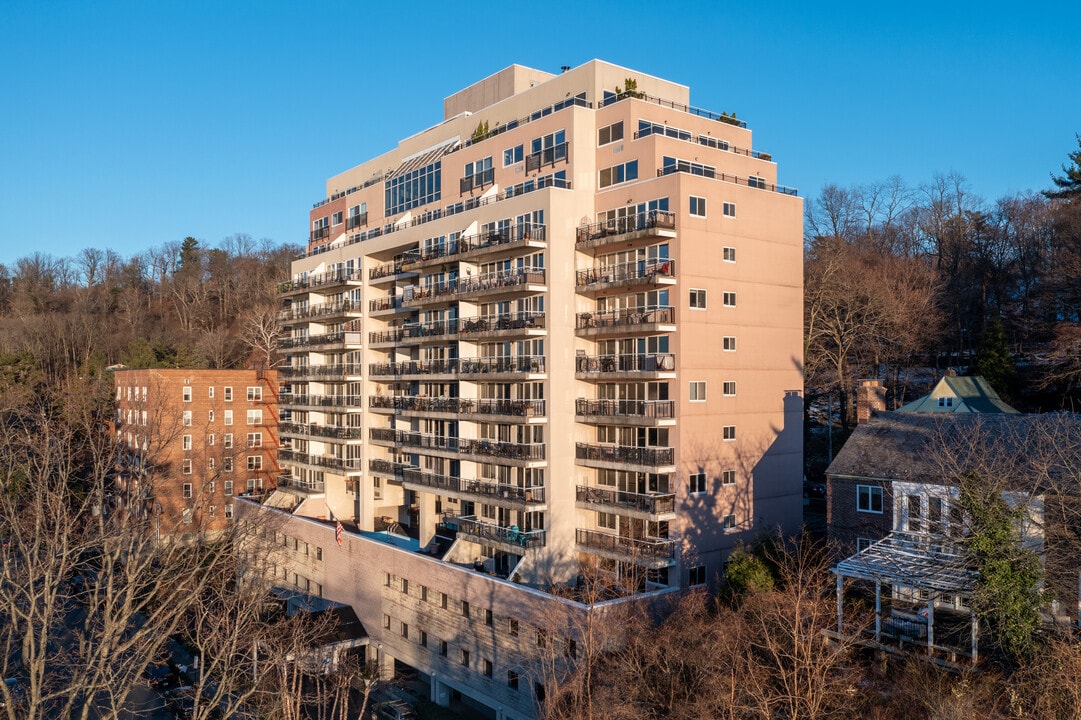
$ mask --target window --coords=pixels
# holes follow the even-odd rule
[[[736,440],[736,425],[727,425],[722,427],[722,439],[725,441],[732,441]]]
[[[224,495],[229,496],[233,495],[234,482],[231,480],[226,480],[223,484],[223,489]]]
[[[182,418],[182,422],[183,426],[188,427],[192,426],[192,411],[187,410],[183,411]]]
[[[689,573],[689,580],[688,584],[691,586],[704,585],[706,582],[706,567],[701,565],[690,568]]]
[[[737,338],[734,336],[723,336],[722,347],[723,351],[728,352],[735,352],[737,345]]]
[[[485,626],[493,626],[494,616],[493,618],[493,613],[491,609],[485,609],[484,615],[485,619]]]
[[[438,160],[423,167],[401,173],[386,181],[384,190],[386,215],[391,216],[422,205],[440,200],[442,183],[441,178],[441,161]]]
[[[439,654],[444,657],[447,657],[448,653],[448,642],[441,639],[439,647]]]
[[[211,433],[207,435],[207,445],[210,446],[214,446],[215,444],[215,434]]]
[[[729,397],[736,396],[736,381],[725,381],[722,385],[722,394]]]
[[[598,512],[597,515],[597,527],[614,530],[617,528],[617,522],[616,515],[612,513]]]
[[[766,188],[766,182],[764,178],[756,176],[749,176],[748,181],[748,186],[753,188],[764,189]]]
[[[706,198],[695,196],[690,196],[690,206],[689,211],[692,216],[706,217]]]
[[[428,600],[428,587],[424,585],[420,585],[420,596],[422,601],[427,602]]]
[[[247,446],[250,448],[258,448],[262,447],[262,439],[263,437],[261,432],[256,432],[252,433],[247,433]]]
[[[257,455],[253,456],[247,456],[247,469],[250,471],[258,471],[262,469],[262,457]]]
[[[246,413],[246,421],[248,425],[262,425],[262,409],[248,409]]]
[[[460,663],[464,666],[469,667],[470,663],[470,652],[464,649],[460,649]]]
[[[191,499],[193,495],[193,487],[192,483],[184,483],[182,488],[183,498],[187,499]]]
[[[214,386],[209,386],[208,389],[208,398],[213,399],[215,396],[215,390]]]
[[[403,622],[401,624],[400,633],[403,638],[408,639],[409,635],[409,627],[407,623]]]
[[[722,301],[724,306],[729,307],[736,307],[736,292],[724,292]]]
[[[315,547],[315,556],[317,561],[323,561],[323,547]]]
[[[405,578],[401,578],[401,591],[404,595],[409,593],[409,581]]]
[[[207,462],[208,468],[209,470],[213,471],[216,467],[216,460],[214,457],[210,457]]]
[[[233,457],[223,457],[222,468],[223,472],[233,472]]]
[[[192,402],[192,388],[189,386],[184,386],[182,389],[182,396],[184,402]]]
[[[448,595],[445,593],[441,593],[440,603],[442,609],[448,609]]]
[[[229,426],[233,425],[233,411],[229,409],[224,410],[223,421],[224,425]]]
[[[938,397],[938,407],[952,407],[954,398],[952,396],[948,397]]]
[[[512,165],[522,161],[524,157],[524,145],[520,144],[514,147],[506,149],[503,156],[503,165],[504,167]]]
[[[545,698],[546,698],[545,687],[542,683],[534,681],[534,693],[535,697],[538,702],[544,702]]]
[[[689,290],[689,303],[691,309],[706,309],[706,290],[702,289],[692,289]]]
[[[470,617],[470,606],[468,601],[462,601],[461,606],[461,615],[466,618]]]
[[[734,263],[736,260],[736,249],[733,247],[724,247],[723,250],[722,258],[724,262],[729,262]]]
[[[182,473],[188,475],[192,474],[192,459],[184,459],[182,462]]]
[[[576,640],[569,638],[565,638],[564,643],[564,655],[572,659],[577,657],[577,649]]]
[[[638,161],[634,160],[629,162],[600,170],[599,188],[604,188],[612,185],[638,179]]]
[[[223,437],[223,444],[226,449],[229,449],[233,448],[233,433],[226,433]]]
[[[493,662],[485,658],[482,663],[483,670],[483,674],[487,677],[491,678],[493,674]]]
[[[383,614],[383,627],[388,630],[391,626],[391,617],[387,614]]]
[[[734,485],[736,482],[736,470],[724,470],[721,475],[722,485]]]
[[[234,517],[233,504],[227,504],[224,511],[226,519],[231,519]]]
[[[215,505],[212,505],[208,506],[208,516],[211,517],[215,517],[216,515],[216,507]]]
[[[343,212],[339,211],[332,214],[331,225],[340,225],[343,220]]]
[[[182,435],[182,446],[183,450],[192,450],[192,435]]]
[[[690,381],[689,386],[689,398],[691,402],[705,402],[706,398],[706,381]]]
[[[513,670],[509,670],[507,673],[507,684],[510,689],[518,690],[519,686],[519,673]]]
[[[907,530],[910,532],[923,532],[922,509],[922,497],[914,494],[906,496],[907,504]]]
[[[624,134],[623,123],[624,122],[620,121],[611,125],[599,129],[598,134],[598,145],[603,145],[623,139]]]
[[[729,514],[724,516],[722,524],[723,529],[727,530],[736,528],[736,514]]]
[[[253,386],[251,387],[247,387],[246,392],[248,401],[262,401],[262,386]]]
[[[535,637],[535,644],[539,647],[546,647],[547,643],[547,635],[545,630],[541,629],[537,629]]]
[[[225,402],[232,402],[233,398],[232,386],[227,386],[223,388],[224,398]]]
[[[727,217],[736,217],[736,207],[735,203],[725,202],[723,204],[723,215]]]
[[[865,550],[873,544],[873,540],[869,538],[863,537],[858,537],[856,541],[857,551],[858,552]]]
[[[511,636],[519,636],[519,621],[515,618],[509,618],[508,623],[508,631]]]
[[[422,647],[428,647],[428,636],[426,631],[421,631],[419,642]]]
[[[213,423],[215,419],[215,412],[212,408],[208,412],[208,422]]]
[[[188,508],[184,508],[182,512],[182,520],[183,524],[192,524],[193,514],[192,509]]]
[[[883,494],[882,487],[878,486],[862,485],[857,485],[857,512],[864,512],[881,514],[883,511]]]
[[[702,493],[706,492],[706,475],[703,471],[698,473],[694,473],[689,476],[689,492],[693,494]]]

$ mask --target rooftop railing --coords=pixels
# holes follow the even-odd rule
[[[700,171],[696,168],[692,168],[692,163],[685,161],[680,161],[673,165],[667,165],[659,169],[656,174],[660,177],[675,173],[688,173],[739,185],[776,192],[793,196],[797,195],[798,191],[794,188],[767,183],[764,178],[753,176],[737,176],[715,171],[708,167]]]

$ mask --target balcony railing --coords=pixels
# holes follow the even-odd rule
[[[663,354],[626,354],[612,355],[580,356],[576,358],[576,372],[581,373],[653,372],[673,371],[675,367],[674,354],[665,353]]]
[[[405,263],[405,259],[399,258],[389,263],[382,264],[369,270],[369,280],[374,280],[399,274],[405,271],[403,267]]]
[[[649,494],[625,492],[601,487],[578,485],[576,489],[576,501],[584,503],[620,507],[655,514],[668,514],[675,512],[675,494]]]
[[[564,142],[531,154],[525,157],[525,173],[537,171],[545,165],[554,165],[558,162],[563,161],[567,161],[569,147],[569,143]]]
[[[325,493],[325,482],[322,480],[304,480],[287,475],[279,475],[276,481],[277,487],[311,493]]]
[[[335,407],[350,407],[358,409],[362,408],[363,397],[358,395],[316,395],[285,393],[279,393],[279,403],[283,405],[306,406]]]
[[[347,218],[347,230],[352,230],[368,224],[368,213],[364,212],[357,215],[352,215]]]
[[[451,238],[443,243],[439,243],[423,249],[407,252],[404,257],[408,263],[421,263],[511,243],[530,240],[545,241],[545,226],[541,224],[524,223],[521,224],[457,238]]]
[[[576,318],[576,329],[609,328],[631,325],[660,324],[671,324],[675,322],[675,308],[670,306],[655,306],[651,307],[631,308],[615,311],[577,313]]]
[[[597,399],[578,398],[576,402],[576,415],[583,416],[618,417],[632,417],[666,419],[675,418],[674,401],[670,400]]]
[[[277,316],[279,321],[285,321],[308,318],[314,318],[337,315],[349,312],[361,312],[360,303],[349,299],[345,299],[335,302],[296,307],[280,311]]]
[[[576,242],[581,243],[626,234],[632,232],[654,229],[675,231],[675,213],[664,211],[654,210],[624,217],[616,218],[598,223],[579,226],[576,235]]]
[[[431,337],[436,337],[456,334],[459,330],[459,319],[449,319],[424,323],[412,323],[382,331],[374,331],[369,333],[369,342],[373,344],[380,343],[395,343],[410,340]]]
[[[460,179],[460,194],[470,192],[476,189],[480,189],[486,186],[494,183],[494,168],[489,168],[477,173],[464,177]]]
[[[516,526],[504,527],[494,524],[479,521],[473,516],[462,517],[445,513],[443,521],[440,525],[458,533],[476,539],[491,541],[528,548],[544,547],[546,540],[546,531],[542,530],[522,531]]]
[[[545,407],[544,400],[485,399],[435,397],[404,395],[377,395],[368,397],[368,408],[387,409],[399,411],[433,412],[462,414],[473,413],[524,417],[543,416]]]
[[[359,427],[329,426],[313,424],[303,424],[287,422],[280,422],[278,427],[281,433],[285,434],[351,440],[363,440],[363,429]]]
[[[600,445],[584,443],[576,443],[576,458],[582,460],[615,463],[624,463],[645,466],[668,466],[674,464],[674,449],[670,447],[649,447],[610,445]]]
[[[358,282],[361,280],[360,273],[353,269],[342,268],[319,273],[299,276],[292,281],[286,282],[279,285],[279,292],[283,293],[329,285],[334,285],[354,281]]]
[[[707,168],[700,172],[687,161],[679,161],[675,164],[667,165],[657,170],[658,177],[676,173],[685,173],[696,174],[730,183],[796,196],[798,193],[797,189],[768,183],[762,178],[755,176],[736,176],[723,173]]]
[[[527,503],[543,503],[545,499],[545,486],[521,487],[516,485],[482,480],[474,480],[423,471],[415,467],[405,469],[403,473],[403,481],[437,490],[457,493],[479,495]]]
[[[645,560],[674,560],[676,556],[676,542],[668,539],[640,538],[634,538],[610,534],[597,531],[578,528],[576,532],[576,544],[589,548],[593,548],[618,554],[631,558],[641,558]]]
[[[369,374],[377,377],[409,375],[501,373],[536,373],[545,371],[545,357],[539,356],[528,356],[462,358],[384,363],[374,363],[369,365]]]
[[[369,312],[378,312],[391,310],[395,310],[401,308],[401,296],[387,296],[369,301]]]
[[[542,443],[523,443],[503,442],[485,439],[469,439],[386,428],[370,428],[369,433],[370,440],[393,443],[398,446],[429,449],[466,455],[477,455],[522,460],[544,460],[546,446]]]
[[[405,463],[381,459],[369,459],[369,471],[393,476],[399,480],[403,478],[404,473],[409,466]]]
[[[282,366],[277,369],[282,377],[291,379],[303,377],[309,378],[334,379],[350,376],[358,376],[362,374],[362,365],[358,363],[337,363],[339,364],[318,365]]]
[[[280,449],[277,456],[280,461],[292,462],[349,472],[356,472],[362,470],[362,461],[358,458],[342,458],[326,456],[313,455],[291,450]]]
[[[523,311],[504,315],[490,315],[465,318],[460,318],[462,334],[496,331],[527,329],[545,329],[545,313],[537,311]]]
[[[310,242],[316,242],[329,238],[330,232],[330,227],[321,227],[310,232]]]
[[[587,287],[594,284],[625,283],[636,281],[652,282],[657,278],[673,278],[675,274],[675,260],[657,258],[648,260],[634,261],[597,267],[576,271],[576,287]]]
[[[361,333],[357,332],[339,331],[325,334],[278,339],[278,347],[283,349],[307,347],[312,347],[331,344],[360,344]]]

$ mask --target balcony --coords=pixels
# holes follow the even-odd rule
[[[369,343],[373,346],[379,345],[418,344],[434,338],[444,338],[449,335],[456,335],[459,331],[459,319],[449,319],[422,323],[410,323],[383,331],[374,331],[369,333]]]
[[[443,522],[438,524],[437,529],[446,529],[470,541],[482,544],[494,543],[505,546],[512,552],[519,552],[523,548],[532,548],[543,547],[546,542],[546,534],[544,530],[521,531],[517,526],[503,527],[495,524],[478,521],[475,516],[462,517],[445,513]]]
[[[469,377],[479,375],[519,375],[523,373],[541,373],[545,371],[545,356],[512,356],[508,357],[455,358],[423,361],[412,361],[369,364],[369,374],[373,377],[387,377],[402,378],[411,377],[424,378],[432,376],[446,376],[449,380],[456,376]]]
[[[584,294],[619,288],[642,286],[662,286],[675,284],[675,261],[667,258],[654,258],[650,259],[596,267],[577,271],[576,276],[576,284],[577,292]]]
[[[361,342],[361,332],[338,331],[324,334],[286,338],[279,339],[277,345],[279,349],[328,347],[329,346],[339,346],[343,348],[347,346],[359,346]]]
[[[405,395],[369,396],[368,405],[369,409],[402,412],[440,413],[454,415],[463,415],[472,414],[490,416],[500,415],[515,418],[543,416],[545,407],[544,400],[480,399],[448,397],[436,397]]]
[[[675,213],[657,210],[609,220],[598,223],[579,226],[576,235],[576,249],[585,250],[620,243],[625,244],[637,241],[676,237]]]
[[[337,364],[305,365],[296,366],[290,365],[278,367],[279,376],[290,381],[296,381],[304,379],[321,380],[343,380],[360,377],[362,372],[362,365],[358,363],[335,363]]]
[[[545,239],[545,225],[524,223],[523,224],[463,237],[406,254],[408,269],[413,270],[445,262],[447,257],[456,260],[468,260],[501,249],[512,249],[519,246],[543,248]]]
[[[404,473],[410,466],[403,462],[399,462],[382,459],[369,459],[369,472],[387,477],[398,482],[402,482]]]
[[[362,470],[361,460],[357,458],[344,458],[306,454],[298,451],[280,449],[278,455],[280,461],[324,468],[344,473],[356,473]]]
[[[655,306],[609,311],[577,313],[576,318],[576,333],[581,336],[592,336],[604,334],[632,334],[670,332],[675,330],[675,309],[670,306]]]
[[[448,282],[421,286],[408,286],[403,293],[403,305],[413,307],[451,302],[461,297],[476,297],[535,293],[545,291],[545,272],[543,268],[520,268],[515,270],[486,273],[475,277],[471,276],[461,277]]]
[[[504,442],[485,439],[470,439],[437,435],[389,428],[370,428],[369,437],[373,442],[395,447],[414,448],[458,455],[469,455],[498,458],[504,460],[534,461],[543,460],[545,456],[545,445],[541,443],[524,443]]]
[[[488,168],[472,175],[466,176],[460,179],[460,195],[477,190],[494,183],[494,168]]]
[[[349,299],[345,299],[335,302],[300,306],[279,311],[276,318],[281,322],[286,322],[303,319],[338,317],[360,317],[361,313],[360,303]]]
[[[670,493],[662,494],[635,493],[594,486],[577,485],[576,490],[576,502],[579,508],[597,510],[600,505],[610,512],[622,512],[631,511],[632,515],[647,516],[643,519],[656,520],[658,516],[675,515],[675,495]]]
[[[283,406],[302,407],[332,407],[348,409],[361,410],[363,406],[363,397],[358,395],[317,395],[286,393],[279,393],[279,404]]]
[[[280,284],[278,288],[280,294],[287,295],[293,295],[302,293],[312,289],[321,288],[327,288],[335,286],[359,286],[361,282],[360,272],[350,268],[341,268],[324,272],[298,276],[295,280]]]
[[[500,336],[513,334],[518,335],[525,335],[544,334],[545,322],[545,313],[536,311],[524,311],[503,315],[492,315],[461,318],[461,334],[474,336],[479,338]]]
[[[367,225],[368,221],[368,212],[364,212],[356,215],[349,216],[347,220],[347,230],[353,230]]]
[[[278,489],[287,491],[293,494],[309,496],[310,495],[320,495],[325,494],[325,482],[321,480],[303,480],[287,475],[279,475],[276,481]]]
[[[320,227],[310,232],[310,242],[319,242],[328,239],[330,235],[330,227]]]
[[[302,424],[287,422],[280,422],[278,426],[280,432],[284,435],[325,438],[345,440],[363,440],[363,429],[359,427],[329,426],[314,424]]]
[[[674,472],[674,447],[648,447],[576,443],[576,458],[582,465],[606,469],[626,469],[631,465],[649,472]]]
[[[597,399],[578,398],[576,402],[576,414],[579,422],[612,424],[659,425],[674,424],[675,412],[674,401],[670,400]]]
[[[606,380],[629,379],[650,379],[664,377],[674,377],[675,365],[674,353],[656,354],[596,355],[581,355],[576,358],[576,378],[581,379]],[[604,377],[595,377],[600,374]]]
[[[566,162],[568,158],[569,143],[564,142],[528,155],[525,158],[525,172],[528,173],[540,170],[545,165],[554,165],[561,161]]]
[[[422,471],[416,467],[404,469],[403,482],[407,485],[413,485],[423,490],[432,490],[467,495],[477,496],[484,500],[501,501],[517,504],[543,504],[545,500],[545,486],[521,487],[516,485],[483,480],[473,480]]]
[[[406,268],[406,263],[404,259],[398,258],[392,262],[379,265],[373,268],[369,269],[369,281],[374,282],[387,282],[400,276],[415,275],[415,273]]]
[[[375,299],[369,301],[369,313],[373,315],[381,315],[403,311],[401,296],[391,295]]]
[[[576,532],[576,544],[584,551],[623,561],[629,561],[646,567],[659,568],[674,564],[676,558],[677,544],[673,540],[657,538],[633,538],[578,528]]]

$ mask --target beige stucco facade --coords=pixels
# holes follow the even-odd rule
[[[387,594],[369,585],[406,563],[411,582],[440,593],[444,584],[478,585],[499,609],[595,577],[615,594],[666,593],[714,581],[734,544],[780,529],[797,531],[801,518],[802,200],[778,182],[772,157],[752,149],[751,132],[739,120],[692,108],[687,87],[595,60],[556,75],[514,65],[444,100],[445,121],[401,141],[397,148],[327,180],[327,197],[312,209],[309,249],[293,266],[293,280],[282,287],[283,491],[277,501],[308,532],[325,532],[340,520],[349,531],[340,558],[359,572],[318,583],[326,596],[353,603],[366,626],[406,621],[389,611]],[[512,718],[525,711],[530,687],[507,697],[507,672],[493,680],[468,662],[461,683],[476,679],[487,704]],[[446,658],[411,641],[393,655],[427,673],[445,672]],[[405,549],[384,552],[360,533],[389,532]]]

